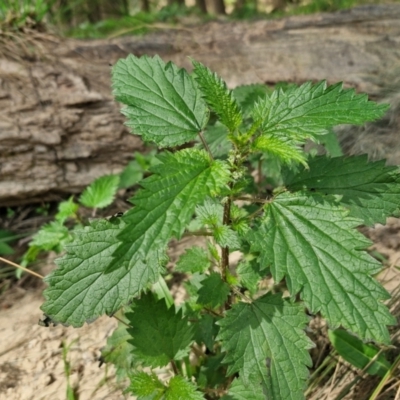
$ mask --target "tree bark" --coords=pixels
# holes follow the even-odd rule
[[[259,82],[271,84],[281,81],[301,82],[328,79],[329,83],[344,81],[345,85],[377,97],[391,83],[390,76],[399,76],[400,60],[400,4],[368,6],[331,14],[322,14],[269,21],[245,22],[213,22],[197,27],[185,27],[153,33],[144,37],[127,37],[110,40],[83,41],[60,39],[40,34],[31,35],[18,42],[0,42],[0,206],[51,199],[62,194],[77,193],[100,175],[121,172],[135,150],[144,150],[139,138],[129,133],[111,93],[110,82],[110,65],[131,52],[137,56],[159,54],[165,61],[170,60],[183,67],[191,70],[189,56],[205,64],[225,79],[230,87]]]
[[[209,0],[209,5],[212,7],[209,7],[212,11],[214,13],[217,15],[225,15],[226,13],[225,5],[224,0]]]
[[[202,14],[207,14],[207,5],[205,0],[195,0],[196,7],[200,10]]]

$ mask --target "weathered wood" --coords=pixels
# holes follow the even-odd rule
[[[28,46],[12,40],[13,52],[0,40],[0,205],[15,204],[50,198],[58,194],[78,192],[98,176],[121,171],[134,150],[143,149],[141,141],[128,133],[118,107],[112,98],[110,86],[110,65],[130,53],[140,56],[159,54],[164,60],[171,60],[183,67],[190,69],[189,56],[201,61],[221,75],[230,87],[256,82],[273,83],[284,80],[298,82],[326,79],[330,82],[343,81],[348,85],[374,96],[378,95],[387,83],[388,77],[396,73],[400,66],[400,4],[366,6],[336,13],[286,18],[281,20],[249,22],[213,22],[200,26],[175,28],[150,34],[144,37],[126,37],[109,40],[81,41],[59,39],[37,34],[35,41],[35,55],[30,54],[31,38],[27,38]]]

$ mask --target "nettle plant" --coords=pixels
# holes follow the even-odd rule
[[[43,310],[49,320],[78,327],[104,314],[117,315],[121,322],[103,353],[104,360],[115,364],[121,374],[125,373],[131,382],[127,391],[141,399],[247,399],[303,399],[311,360],[308,350],[313,346],[305,331],[310,315],[320,313],[332,329],[341,327],[365,341],[389,344],[388,326],[396,323],[383,302],[389,294],[373,277],[383,266],[365,251],[371,243],[355,228],[385,221],[387,216],[399,214],[400,175],[397,167],[386,167],[384,161],[369,163],[366,156],[342,157],[304,152],[305,141],[323,142],[331,127],[338,124],[361,124],[381,117],[388,108],[337,84],[329,86],[324,82],[288,87],[270,92],[259,86],[230,91],[223,80],[195,60],[193,75],[171,63],[166,64],[158,57],[128,57],[114,65],[112,76],[115,98],[126,106],[122,111],[134,133],[166,150],[158,154],[158,161],[131,200],[133,207],[121,217],[91,220],[88,225],[74,231],[72,241],[65,245],[66,254],[57,261],[58,268],[48,276]],[[165,252],[170,241],[191,235],[199,238],[199,244],[187,249],[172,267]],[[184,273],[186,298],[176,306],[167,282]],[[160,367],[169,372],[169,379],[160,379],[153,370]],[[241,256],[237,264],[232,261],[232,252]]]

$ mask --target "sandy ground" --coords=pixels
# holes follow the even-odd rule
[[[46,328],[38,325],[38,319],[42,316],[39,308],[43,301],[40,291],[27,292],[10,309],[0,311],[0,399],[21,400],[65,400],[67,384],[62,354],[63,342],[67,346],[72,345],[67,355],[72,371],[70,378],[72,386],[77,388],[79,393],[79,400],[100,399],[117,400],[125,398],[118,389],[111,369],[103,365],[100,369],[98,360],[101,348],[105,345],[107,337],[111,334],[117,324],[117,320],[107,317],[103,317],[91,324],[78,329],[60,326]]]
[[[118,387],[112,367],[103,366],[99,368],[100,349],[106,344],[106,340],[118,323],[114,318],[103,317],[90,324],[78,329],[60,326],[45,328],[37,324],[42,315],[39,307],[42,303],[41,289],[27,291],[17,288],[8,291],[0,300],[0,400],[65,400],[67,383],[62,355],[63,342],[68,346],[73,343],[67,355],[72,368],[71,383],[78,391],[80,400],[121,400],[126,398]],[[373,249],[380,252],[387,260],[388,267],[381,275],[386,287],[391,290],[398,286],[399,274],[396,266],[400,266],[400,219],[389,219],[387,226],[378,225],[373,229],[368,230],[368,234],[375,243]]]

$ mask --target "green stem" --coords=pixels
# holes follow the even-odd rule
[[[166,302],[168,308],[172,306],[174,303],[174,301],[170,291],[163,277],[161,275],[159,279],[156,283],[153,284],[152,288],[154,292],[155,292],[158,298],[159,299],[164,298]]]
[[[396,370],[400,363],[400,354],[395,360],[391,366],[374,391],[369,399],[370,400],[374,400],[378,397],[381,392],[383,388],[387,383],[389,379],[390,378],[394,375]]]

